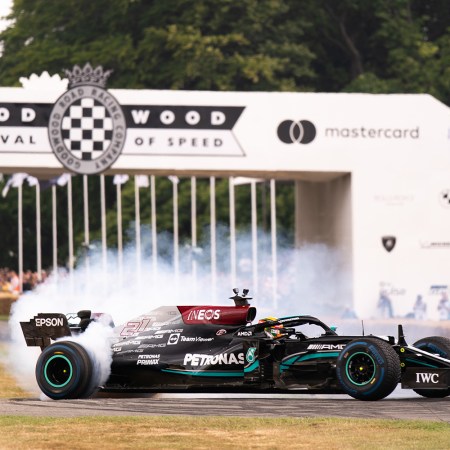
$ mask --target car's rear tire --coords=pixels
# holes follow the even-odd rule
[[[340,354],[337,360],[336,371],[338,380],[344,392],[356,399],[371,401],[384,398],[390,394],[396,387],[399,381],[401,372],[399,357],[393,348],[386,342],[382,340],[374,338],[359,338],[350,342]]]
[[[428,337],[421,339],[412,345],[417,348],[428,352],[433,353],[445,358],[450,359],[450,339],[445,337],[434,336],[432,337]],[[422,396],[429,398],[443,398],[450,395],[450,388],[446,389],[414,389],[415,392]]]
[[[94,392],[92,380],[93,372],[93,365],[88,353],[80,344],[70,341],[61,341],[53,344],[44,349],[38,359],[36,366],[36,376],[37,382],[42,392],[47,396],[55,400],[64,399],[87,398]]]

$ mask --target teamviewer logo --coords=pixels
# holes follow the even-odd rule
[[[313,123],[307,120],[294,121],[290,120],[285,120],[279,124],[277,131],[278,138],[284,143],[289,144],[296,143],[303,144],[307,144],[311,142],[315,139],[316,135],[316,129]]]

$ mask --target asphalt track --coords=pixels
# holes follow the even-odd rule
[[[406,395],[396,390],[389,398],[375,402],[362,402],[343,395],[312,395],[308,394],[286,395],[234,395],[220,396],[216,394],[207,395],[189,394],[159,394],[137,397],[101,397],[85,400],[43,401],[37,398],[0,400],[0,410],[3,415],[15,415],[61,417],[100,416],[145,416],[168,415],[212,416],[257,417],[323,417],[397,419],[415,419],[445,422],[450,424],[450,398],[440,399],[428,399]]]

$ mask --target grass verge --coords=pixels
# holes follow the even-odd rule
[[[14,379],[7,371],[3,363],[0,362],[0,398],[23,398],[31,395],[19,387]],[[6,356],[6,345],[0,343],[0,361],[4,361]]]
[[[57,418],[39,418],[4,416],[0,418],[0,448],[43,449],[87,448],[142,449],[156,448],[173,450],[193,448],[197,450],[206,449],[298,449],[304,448],[327,449],[352,449],[356,448],[373,449],[447,449],[450,441],[450,425],[442,423],[419,421],[392,420],[287,418],[169,417],[89,417],[65,419]]]

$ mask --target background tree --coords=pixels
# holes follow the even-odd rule
[[[4,47],[0,60],[0,86],[16,86],[20,77],[44,71],[63,74],[62,70],[88,61],[115,70],[107,87],[206,90],[362,92],[377,93],[430,93],[450,106],[450,1],[441,0],[226,0],[14,0],[11,16],[12,25],[0,34],[0,46]],[[16,195],[12,192],[0,202],[0,253],[6,264],[14,264],[18,255],[10,247],[15,240],[16,215]],[[294,197],[292,183],[279,183],[277,201],[280,230],[292,238]],[[172,193],[170,181],[160,178],[157,185],[159,229],[172,230]],[[189,179],[183,179],[180,185],[180,238],[188,241],[191,234]],[[63,262],[67,255],[66,190],[58,188],[58,197],[60,254]],[[209,223],[209,181],[205,179],[198,182],[199,233],[204,232]],[[90,219],[93,239],[100,237],[100,210],[97,181],[90,183]],[[116,210],[115,187],[107,182],[108,242],[114,246],[116,237]],[[238,227],[245,227],[249,222],[249,187],[242,186],[236,190]],[[228,219],[228,180],[217,180],[217,218],[226,223]],[[34,198],[32,189],[24,188],[25,216],[25,236],[34,236]],[[123,189],[124,230],[134,219],[133,183],[129,182]],[[258,186],[259,224],[268,223],[267,186]],[[75,211],[81,211],[82,194],[80,177],[74,177]],[[48,191],[43,193],[43,221],[51,219],[51,200]],[[75,215],[76,245],[84,241],[81,215]],[[26,238],[26,261],[34,261],[34,248]],[[44,248],[51,248],[51,229],[43,237]],[[148,192],[142,191],[144,208],[150,204]]]

